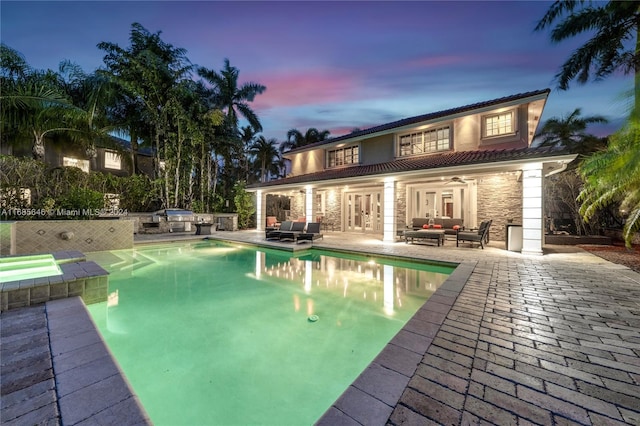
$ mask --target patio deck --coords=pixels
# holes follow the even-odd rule
[[[364,235],[324,232],[324,239],[313,243],[314,247],[461,263],[462,265],[332,406],[317,423],[322,425],[483,424],[640,424],[640,274],[592,255],[576,247],[550,246],[545,248],[545,256],[527,256],[503,250],[503,243],[492,243],[484,250],[463,245],[458,248],[449,240],[441,247],[384,242]],[[12,361],[2,358],[1,378],[3,383],[1,420],[3,424],[22,424],[43,406],[38,395],[26,395],[20,402],[7,406],[5,387]],[[264,241],[264,231],[216,232],[210,238],[304,251],[309,245]],[[25,317],[20,310],[2,318],[2,347],[6,347],[5,330],[21,327]],[[167,236],[136,236],[136,243],[194,239],[202,236],[172,234]],[[60,390],[49,382],[45,390],[55,406]],[[51,418],[53,424],[74,424],[63,413]],[[45,380],[58,379],[58,372],[46,369]],[[18,411],[24,414],[10,419],[7,414]],[[47,326],[41,323],[32,328],[37,331]],[[148,421],[143,416],[130,423]],[[92,417],[83,420],[91,424]]]

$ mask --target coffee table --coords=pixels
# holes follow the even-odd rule
[[[411,241],[418,240],[428,241],[431,242],[435,240],[438,246],[444,245],[445,237],[445,231],[442,229],[424,229],[415,231],[405,230],[404,233],[404,237],[407,244]]]

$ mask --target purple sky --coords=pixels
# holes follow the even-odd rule
[[[547,32],[534,32],[533,28],[552,2],[455,2],[367,2],[216,2],[212,1],[182,2],[165,1],[123,2],[110,1],[42,2],[1,0],[0,7],[2,42],[22,53],[31,67],[56,69],[61,60],[68,59],[90,72],[102,65],[103,52],[95,46],[102,41],[114,42],[126,48],[132,22],[138,22],[151,32],[162,31],[162,39],[176,47],[185,48],[192,63],[220,71],[225,57],[240,70],[240,82],[252,81],[265,85],[268,89],[251,104],[263,123],[263,136],[283,141],[290,128],[329,130],[334,136],[408,117],[545,88],[552,89],[542,120],[567,115],[579,106],[584,115],[603,115],[611,120],[611,125],[589,128],[594,133],[605,136],[620,127],[629,107],[623,93],[632,88],[632,77],[619,75],[581,86],[574,82],[568,91],[557,91],[554,77],[564,60],[580,44],[578,39],[552,46]]]

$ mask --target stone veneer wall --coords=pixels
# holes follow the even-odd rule
[[[85,252],[133,248],[133,229],[134,221],[128,220],[39,220],[37,221],[17,221],[11,223],[15,233],[15,245],[7,252],[3,243],[1,255],[18,254],[16,255],[48,253],[59,251],[74,250]]]
[[[403,183],[396,183],[395,195],[396,197],[396,229],[398,230],[406,228],[407,224],[406,213],[407,200],[406,199],[406,185]]]
[[[341,207],[342,203],[342,192],[338,190],[331,189],[326,192],[325,205],[325,217],[324,219],[328,226],[328,229],[332,229],[339,232],[342,228],[342,211]]]
[[[493,220],[490,230],[490,241],[505,241],[505,226],[507,223],[507,219],[513,219],[513,223],[518,224],[522,224],[522,181],[517,179],[515,174],[507,173],[484,176],[478,180],[477,195],[477,216],[478,224],[483,220],[491,219]]]

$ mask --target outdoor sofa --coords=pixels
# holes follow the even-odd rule
[[[458,230],[463,228],[463,220],[460,218],[448,218],[439,217],[435,218],[412,218],[411,228],[415,231],[422,229],[442,229],[445,231],[445,235],[454,236],[457,234]]]

